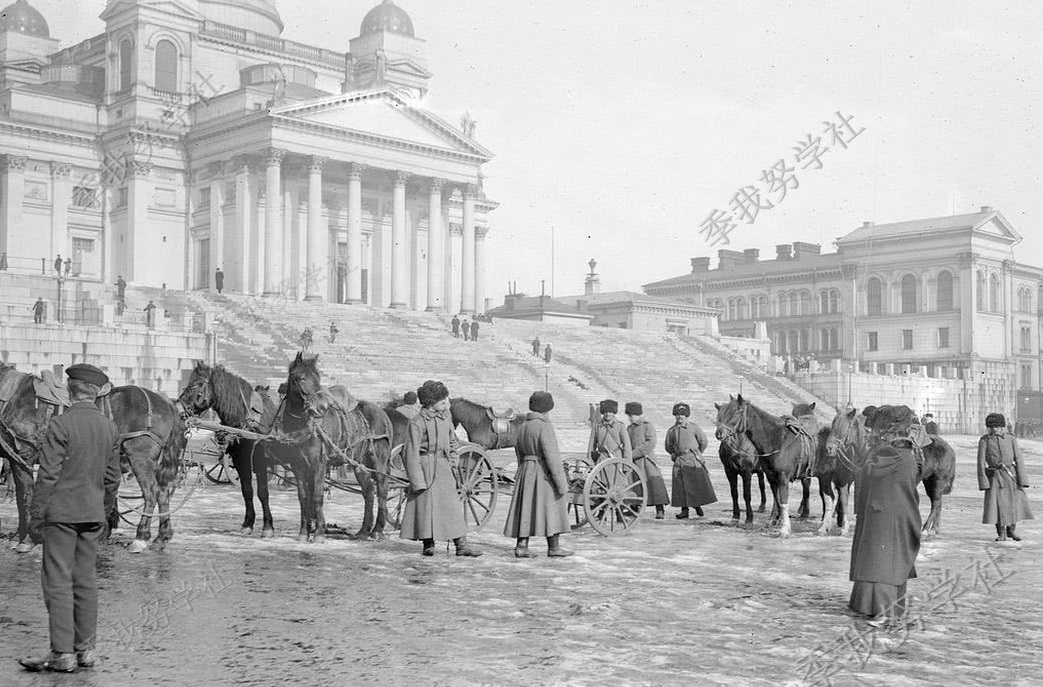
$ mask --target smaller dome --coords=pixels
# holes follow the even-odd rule
[[[408,36],[415,37],[413,24],[407,13],[396,5],[390,0],[384,0],[381,4],[375,7],[367,13],[363,20],[360,31],[360,37],[384,31]]]
[[[18,0],[1,11],[0,12],[0,32],[6,32],[11,31],[44,38],[50,38],[48,25],[42,14],[30,5],[27,0]]]

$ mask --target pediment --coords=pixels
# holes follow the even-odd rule
[[[416,145],[445,149],[455,152],[491,158],[491,153],[440,118],[426,110],[414,106],[388,89],[348,93],[273,109],[271,115],[315,123]]]
[[[1005,219],[999,213],[995,213],[986,220],[975,226],[975,230],[984,233],[1014,240],[1018,240],[1022,238]]]

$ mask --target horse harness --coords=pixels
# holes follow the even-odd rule
[[[813,474],[815,450],[815,439],[799,421],[791,416],[784,416],[784,420],[787,430],[801,443],[800,456],[806,459],[805,475],[799,477],[809,477]],[[724,436],[723,441],[727,442],[734,450],[738,450],[735,445],[737,435],[745,435],[748,431],[748,404],[743,404],[739,417],[733,428],[725,423],[717,423]],[[781,452],[781,448],[770,452],[754,454],[759,458],[769,457]],[[793,480],[797,479],[798,475],[794,473]],[[751,442],[756,449],[756,444]]]

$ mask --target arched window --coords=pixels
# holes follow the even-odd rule
[[[820,292],[820,313],[825,314],[830,312],[829,303],[829,291],[825,290]]]
[[[131,87],[132,71],[132,44],[129,39],[125,39],[120,43],[119,50],[119,91],[123,91],[127,90]]]
[[[162,40],[157,43],[155,51],[155,88],[160,91],[173,92],[178,91],[177,78],[178,57],[175,45],[170,40]]]
[[[1026,312],[1030,312],[1032,309],[1032,301],[1031,290],[1027,287],[1022,286],[1019,290],[1018,298],[1019,304],[1019,310]]]
[[[906,274],[901,281],[901,313],[913,313],[917,312],[917,280],[915,276],[911,274]]]
[[[763,318],[767,318],[771,317],[771,314],[768,297],[764,296],[760,296],[758,300],[759,301],[760,317]]]
[[[838,290],[835,289],[830,291],[831,313],[840,313],[840,294]]]
[[[791,353],[796,353],[799,349],[799,340],[797,330],[789,331],[788,350]]]
[[[835,350],[840,348],[839,338],[838,333],[838,329],[834,327],[830,328],[831,346],[831,350]]]
[[[829,333],[829,329],[821,329],[820,332],[820,351],[827,351],[831,348],[830,344]]]
[[[776,354],[783,355],[786,353],[787,349],[786,333],[781,331],[776,331],[775,336],[775,342]]]
[[[808,315],[812,314],[812,298],[810,292],[802,291],[800,294],[800,315]]]
[[[982,312],[986,310],[987,297],[986,290],[986,281],[984,272],[978,270],[976,277],[976,306],[977,310]]]
[[[937,310],[942,311],[952,310],[954,305],[953,288],[953,277],[951,273],[947,271],[942,271],[937,278]]]
[[[736,305],[737,319],[742,320],[747,319],[747,305],[745,299],[742,297],[738,297],[736,300]]]
[[[731,321],[737,319],[737,304],[735,298],[729,298],[727,302],[727,319]]]
[[[778,317],[786,317],[789,315],[788,304],[788,296],[784,293],[780,293],[778,296]]]
[[[867,299],[867,315],[882,315],[882,283],[878,278],[874,277],[867,281],[866,289]]]
[[[805,352],[809,350],[809,333],[806,329],[800,331],[799,346],[799,351]]]
[[[994,273],[990,275],[989,282],[989,296],[990,310],[993,312],[999,312],[1000,310],[1001,295],[1000,280],[998,275]]]
[[[790,316],[797,316],[801,314],[800,305],[800,297],[796,292],[792,292],[789,296],[789,306]]]

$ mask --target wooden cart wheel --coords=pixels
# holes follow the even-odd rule
[[[588,520],[583,504],[583,488],[590,473],[595,463],[588,457],[581,456],[571,461],[567,460],[563,461],[567,481],[570,487],[567,506],[572,530],[578,529],[586,525]]]
[[[587,519],[595,530],[606,536],[626,532],[634,527],[646,500],[646,491],[643,477],[632,462],[617,458],[601,461],[592,469],[586,480],[583,491],[583,506]]]
[[[498,492],[498,479],[492,464],[480,446],[473,444],[466,444],[458,450],[459,461],[454,468],[459,497],[462,503],[465,521],[470,528],[477,532],[489,521],[495,508]]]
[[[408,491],[407,486],[408,480],[404,484],[395,479],[389,480],[387,505],[388,523],[392,530],[400,530],[402,517]],[[389,467],[389,473],[391,477],[407,480],[403,456],[404,446],[397,446],[392,449]]]
[[[230,457],[227,453],[221,455],[215,463],[209,468],[204,470],[205,476],[212,482],[216,484],[226,484],[239,485],[239,477],[234,467]]]

